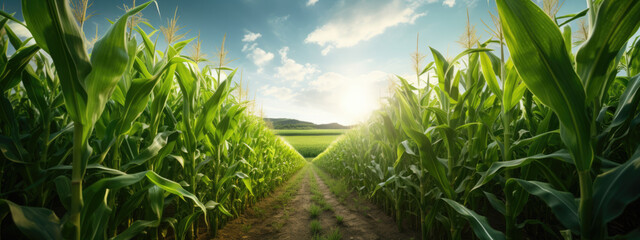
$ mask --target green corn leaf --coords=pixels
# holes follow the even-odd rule
[[[591,35],[577,52],[576,56],[577,70],[586,89],[587,101],[599,100],[606,90],[609,77],[609,70],[610,65],[620,50],[637,31],[640,26],[640,1],[626,0],[628,1],[612,0],[606,0],[600,5]]]
[[[453,189],[451,189],[451,185],[449,180],[447,177],[445,168],[437,159],[430,140],[428,139],[426,135],[416,130],[411,126],[415,126],[414,120],[408,113],[410,110],[408,103],[401,97],[402,108],[405,109],[402,119],[402,127],[405,133],[416,142],[420,151],[421,164],[436,181],[437,186],[445,193],[445,196],[449,197],[453,196]]]
[[[91,64],[92,68],[90,74],[84,79],[83,83],[86,88],[88,96],[87,105],[87,109],[84,122],[94,124],[101,115],[106,103],[109,99],[114,90],[116,85],[121,78],[129,63],[129,59],[127,45],[125,38],[127,20],[130,16],[135,15],[151,3],[150,1],[129,11],[121,17],[118,20],[110,29],[103,38],[96,42],[91,55]]]
[[[553,158],[571,162],[571,156],[566,150],[560,150],[556,152],[551,154],[539,154],[514,160],[507,161],[497,162],[492,163],[488,170],[483,173],[481,173],[481,177],[473,188],[472,191],[479,188],[490,181],[494,177],[502,170],[520,168],[529,164],[533,161],[538,160]]]
[[[572,31],[570,25],[568,25],[564,27],[562,33],[565,44],[565,47],[567,51],[568,57],[569,55],[572,59],[573,54],[572,53],[572,46],[573,42]]]
[[[20,49],[22,45],[28,43],[31,38],[27,39],[24,41],[22,41],[8,25],[5,25],[4,28],[6,32],[10,42],[14,49]],[[22,22],[18,22],[21,24],[22,24]]]
[[[493,51],[493,49],[483,48],[476,48],[472,49],[466,49],[451,60],[450,63],[445,71],[445,73],[447,73],[451,71],[454,66],[454,62],[455,63],[461,58],[469,54],[476,53],[480,53]]]
[[[640,42],[638,37],[634,40],[634,44],[632,48],[627,57],[629,58],[628,68],[628,72],[629,76],[634,76],[640,74]]]
[[[10,14],[4,11],[0,11],[0,16],[2,16],[11,20],[25,27],[27,26],[21,21],[14,17],[12,16],[15,14]]]
[[[82,116],[85,112],[87,99],[87,95],[83,81],[91,70],[91,64],[85,48],[81,31],[72,14],[67,0],[22,0],[22,11],[29,30],[32,34],[37,44],[51,56],[56,67],[56,71],[59,78],[63,93],[67,110],[70,116],[74,121],[83,123]]]
[[[113,240],[123,240],[134,239],[143,231],[148,228],[154,228],[159,226],[161,221],[159,220],[138,220],[134,222],[126,229],[126,230],[116,236]]]
[[[497,0],[498,9],[505,34],[506,42],[516,69],[529,89],[543,103],[551,108],[558,116],[562,124],[561,133],[562,139],[571,152],[578,170],[589,170],[593,160],[593,149],[590,143],[590,125],[586,113],[586,96],[578,75],[574,71],[561,34],[555,23],[540,9],[532,2],[528,0]]]
[[[212,122],[215,114],[229,93],[229,85],[236,71],[234,71],[228,75],[227,80],[223,81],[218,87],[215,92],[206,102],[202,107],[203,111],[199,115],[196,120],[195,131],[198,135],[197,136],[200,140],[204,135],[203,130],[206,124]]]
[[[199,212],[195,212],[179,220],[177,225],[174,230],[176,234],[178,240],[184,240],[189,232],[189,226],[191,226],[193,222],[197,220],[198,216],[202,213]]]
[[[130,130],[132,124],[140,115],[147,106],[151,93],[157,84],[161,74],[158,74],[149,79],[134,79],[131,84],[125,98],[124,111],[124,116],[120,119],[117,135],[124,134]]]
[[[485,53],[480,53],[480,60],[482,68],[482,72],[485,79],[488,85],[490,90],[501,100],[502,100],[502,91],[498,83],[495,72],[494,72],[492,64],[487,54]]]
[[[112,209],[107,206],[107,193],[100,203],[96,208],[91,209],[91,214],[85,217],[89,217],[83,221],[87,224],[82,225],[82,239],[101,239],[107,228],[110,215],[111,215]]]
[[[149,37],[143,29],[138,26],[135,29],[140,35],[142,37],[144,45],[145,45],[145,49],[147,52],[148,56],[154,56],[155,50],[155,44],[151,41]],[[157,31],[158,30],[154,30],[151,35]]]
[[[632,157],[624,164],[620,166],[601,174],[595,179],[594,186],[594,226],[604,226],[624,212],[626,206],[640,197],[640,171],[640,149],[638,149]]]
[[[57,194],[61,203],[64,207],[64,208],[68,210],[70,209],[71,195],[71,181],[68,177],[64,176],[57,176],[53,181],[55,185]]]
[[[504,69],[505,73],[505,79],[503,79],[504,83],[503,96],[502,103],[505,110],[507,111],[512,109],[522,97],[525,88],[523,83],[518,84],[520,80],[519,76],[513,65],[513,62],[509,60],[505,65]],[[489,84],[489,81],[486,76],[485,79]]]
[[[193,194],[187,191],[183,188],[177,183],[167,179],[163,177],[152,171],[147,171],[146,176],[149,180],[161,188],[170,193],[177,195],[181,197],[186,197],[190,199],[203,211],[206,217],[206,208],[202,202]]]
[[[476,237],[483,240],[499,240],[506,239],[503,233],[492,228],[489,223],[486,217],[482,216],[478,214],[474,211],[467,208],[463,205],[451,199],[443,198],[442,200],[444,201],[453,209],[463,217],[469,222],[474,232]]]
[[[32,70],[28,69],[23,72],[22,78],[22,82],[25,89],[30,100],[36,107],[44,119],[49,118],[49,113],[50,111],[48,103],[45,99],[46,94],[45,87],[42,82],[35,74]]]
[[[446,92],[449,92],[451,83],[450,83],[452,76],[452,72],[448,72],[447,70],[449,69],[449,64],[446,59],[441,53],[436,50],[432,48],[430,48],[434,59],[435,65],[435,71],[437,76],[439,80],[439,84],[440,88]]]
[[[21,232],[30,239],[39,240],[54,240],[63,239],[61,229],[62,231],[60,220],[53,211],[45,208],[22,206],[16,204],[8,200],[0,199],[0,205],[6,204],[9,208],[14,223]]]
[[[152,171],[144,171],[133,174],[127,174],[110,178],[105,178],[101,179],[84,190],[83,195],[85,200],[85,206],[82,213],[83,217],[82,219],[88,219],[87,216],[91,214],[92,209],[96,209],[100,204],[107,188],[113,190],[132,185],[146,178],[159,187],[168,192],[176,195],[182,198],[186,197],[190,199],[206,214],[206,207],[198,199],[195,195],[187,191],[179,184],[163,177]]]
[[[152,143],[145,149],[140,152],[133,160],[122,166],[123,171],[127,171],[133,167],[141,165],[152,159],[157,156],[164,149],[169,147],[169,143],[176,141],[180,135],[180,131],[166,131],[160,133],[156,135]]]
[[[570,14],[558,17],[556,17],[556,19],[560,19],[569,18],[569,19],[558,25],[560,27],[569,23],[584,16],[588,13],[589,9],[587,8],[578,13],[574,14]]]
[[[519,183],[527,192],[538,197],[542,200],[549,206],[556,217],[566,228],[570,229],[574,232],[579,232],[580,228],[578,210],[578,206],[572,193],[555,190],[550,184],[536,181],[526,181],[526,180],[511,178]]]
[[[253,196],[253,192],[252,188],[251,179],[248,175],[242,172],[236,172],[236,176],[241,179],[241,180],[245,186],[249,191],[252,196]]]
[[[619,103],[614,114],[613,119],[607,129],[602,132],[602,134],[610,134],[615,133],[614,129],[619,127],[625,125],[629,124],[635,116],[636,109],[640,103],[640,75],[637,75],[630,79],[625,90],[621,96],[620,95]],[[609,141],[609,139],[603,139],[600,141]]]
[[[497,196],[491,193],[482,191],[484,194],[489,202],[493,208],[503,215],[506,215],[506,207],[504,202],[497,198]]]
[[[177,64],[176,67],[177,79],[181,90],[187,100],[192,101],[196,91],[197,87],[197,78],[192,70],[184,64]]]
[[[9,58],[5,68],[0,77],[0,92],[3,92],[7,90],[16,86],[20,81],[23,71],[28,64],[35,55],[41,48],[36,45],[32,45],[22,49],[20,49],[16,52]]]

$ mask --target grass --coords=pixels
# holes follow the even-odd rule
[[[338,240],[342,239],[342,236],[338,228],[334,229],[323,239],[330,240]]]
[[[310,209],[309,208],[310,214],[312,219],[317,219],[322,211],[322,208],[319,206],[315,204],[311,204]]]
[[[336,228],[332,230],[325,236],[318,234],[313,235],[312,239],[315,240],[341,240],[342,238],[339,228]]]
[[[318,155],[326,149],[331,143],[337,139],[341,135],[315,135],[281,135],[280,137],[282,138],[292,146],[303,156],[309,158],[314,157]],[[298,131],[316,131],[314,130],[295,130]]]
[[[312,165],[314,166],[311,166],[322,180],[329,188],[332,193],[338,198],[339,202],[344,203],[348,195],[351,193],[347,187],[346,184],[342,183],[339,181],[330,177],[327,173],[317,167],[318,166]]]
[[[275,231],[278,232],[281,230],[284,225],[284,223],[279,221],[272,223],[272,226]]]
[[[321,135],[341,135],[347,131],[349,130],[347,129],[310,129],[306,130],[302,129],[281,129],[279,130],[275,130],[275,134],[281,136],[300,136]]]
[[[316,220],[312,220],[310,224],[310,227],[312,235],[320,234],[322,230],[322,227],[320,221]]]
[[[245,224],[247,225],[243,225],[241,230],[245,233],[248,233],[250,230],[252,226],[251,224]]]
[[[339,215],[335,215],[336,220],[339,225],[342,225],[344,222],[344,217]]]

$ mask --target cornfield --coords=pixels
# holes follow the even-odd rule
[[[587,0],[587,10],[558,17],[559,1],[544,1],[541,7],[530,0],[498,0],[490,38],[481,40],[469,22],[460,42],[466,49],[453,58],[445,58],[437,49],[429,48],[434,61],[423,65],[424,56],[418,51],[413,55],[415,80],[398,76],[386,103],[365,122],[344,133],[312,162],[371,200],[395,218],[398,229],[417,229],[424,239],[640,239],[640,126],[640,40],[634,37],[640,27],[640,0]],[[0,239],[199,239],[216,237],[218,230],[269,194],[307,164],[303,156],[272,132],[251,106],[234,69],[228,66],[224,41],[212,65],[200,51],[200,38],[185,39],[175,17],[157,30],[139,14],[155,0],[125,8],[126,13],[116,20],[102,38],[87,39],[83,31],[88,1],[48,0],[22,0],[23,22],[0,10],[0,161]],[[23,25],[34,38],[21,40],[8,23]],[[323,199],[313,172],[306,170],[319,200]],[[322,222],[316,219],[311,226],[314,237],[320,238]],[[578,31],[573,31],[568,23],[582,18],[587,19]],[[292,198],[300,182],[286,189],[285,198]],[[335,215],[342,227],[350,225],[349,219]],[[157,41],[162,33],[167,45],[163,51]],[[341,238],[341,231],[335,228],[331,238]],[[325,210],[315,206],[315,219]],[[182,53],[190,45],[196,53]]]
[[[152,2],[133,7],[115,22],[107,33],[94,44],[83,36],[82,21],[76,21],[67,0],[24,0],[21,5],[26,24],[3,11],[0,18],[1,73],[0,116],[0,215],[2,236],[18,239],[131,239],[149,238],[194,239],[203,234],[214,236],[219,228],[286,180],[306,163],[303,157],[269,130],[262,119],[249,112],[250,103],[233,93],[239,86],[233,79],[237,71],[225,65],[223,45],[218,64],[199,68],[200,56],[191,57],[181,54],[193,39],[181,40],[174,25],[160,30],[174,36],[164,51],[157,49],[158,30],[147,24],[153,31],[147,34],[140,25],[145,23],[138,13]],[[30,39],[21,41],[8,25],[9,20],[25,26],[32,34],[36,44],[26,44]],[[17,50],[7,56],[8,45]],[[135,33],[143,39],[139,44],[134,36]],[[91,55],[86,49],[92,44]]]
[[[399,83],[383,108],[372,116],[368,122],[349,132],[314,160],[314,164],[343,179],[362,194],[369,196],[395,218],[399,228],[409,222],[422,231],[422,239],[546,239],[638,239],[638,199],[640,195],[640,160],[638,117],[640,77],[640,40],[632,38],[640,26],[640,1],[627,0],[588,1],[588,8],[579,13],[557,17],[553,6],[545,6],[545,11],[529,0],[496,0],[499,17],[495,17],[494,36],[485,42],[472,42],[455,58],[447,59],[435,49],[430,49],[434,62],[420,66],[420,57],[415,58],[417,86],[398,76]],[[587,38],[574,47],[571,29],[567,23],[582,17],[588,18]],[[473,41],[472,33],[463,39]]]

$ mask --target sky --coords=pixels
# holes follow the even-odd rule
[[[248,97],[255,100],[257,108],[262,110],[264,117],[277,118],[291,118],[318,123],[336,122],[347,125],[356,124],[366,120],[372,111],[378,108],[382,98],[388,95],[389,80],[396,76],[415,76],[410,55],[416,51],[416,38],[419,33],[418,50],[426,56],[424,63],[433,61],[427,47],[433,47],[446,56],[453,57],[463,50],[457,42],[465,29],[467,12],[482,42],[491,37],[484,23],[491,24],[490,11],[496,14],[495,1],[479,0],[181,0],[157,0],[158,8],[152,5],[143,11],[143,17],[156,28],[166,25],[177,9],[178,23],[188,39],[200,35],[203,51],[211,62],[215,64],[215,55],[226,35],[225,47],[229,52],[227,57],[234,60],[227,66],[237,68],[249,90]],[[98,34],[104,34],[110,25],[107,19],[115,20],[123,14],[123,4],[132,5],[132,0],[94,0],[88,12],[94,14],[84,25],[84,32],[91,39],[97,30]],[[584,0],[565,0],[557,16],[579,12],[587,7]],[[16,13],[15,17],[22,20],[20,0],[1,0],[7,13]],[[165,44],[161,34],[157,34],[159,49],[164,49]],[[17,34],[24,38],[29,36],[29,31],[17,29]],[[189,46],[182,54],[191,54]],[[15,23],[9,26],[19,27]]]

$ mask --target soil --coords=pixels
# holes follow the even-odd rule
[[[288,202],[284,204],[278,200],[279,196],[286,193],[283,186],[271,196],[264,199],[248,210],[242,215],[230,222],[218,232],[218,236],[214,239],[222,240],[251,239],[268,240],[272,239],[293,240],[303,240],[312,239],[310,224],[312,220],[309,208],[313,202],[309,177],[317,178],[318,189],[331,209],[322,211],[318,218],[322,226],[321,236],[326,236],[335,229],[339,229],[343,240],[392,240],[419,239],[419,233],[412,231],[400,232],[392,217],[387,215],[375,205],[353,194],[349,194],[345,200],[341,203],[334,194],[330,192],[329,188],[318,176],[314,167],[309,167],[310,175],[305,169],[298,173],[303,175],[298,190]],[[335,216],[343,216],[343,222],[339,224]]]

